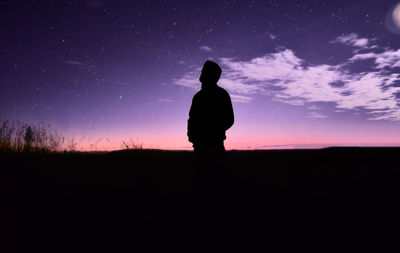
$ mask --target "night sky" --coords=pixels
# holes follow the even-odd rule
[[[121,1],[113,0],[35,1],[0,1],[0,118],[42,124],[49,123],[69,138],[75,137],[81,150],[105,150],[120,149],[122,140],[132,140],[143,144],[145,148],[191,149],[186,134],[187,119],[192,97],[200,87],[198,79],[202,65],[209,58],[221,65],[223,72],[219,85],[230,93],[235,113],[235,125],[227,132],[226,149],[299,148],[311,148],[335,145],[400,146],[400,1],[379,0],[293,1]]]

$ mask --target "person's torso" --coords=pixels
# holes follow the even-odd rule
[[[206,142],[211,142],[224,140],[226,138],[225,133],[225,129],[223,129],[223,121],[226,116],[223,109],[226,98],[225,94],[225,90],[217,86],[212,88],[201,90],[198,95],[198,115],[199,131],[202,140]]]

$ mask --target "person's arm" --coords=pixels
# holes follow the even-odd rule
[[[224,126],[225,130],[228,130],[234,123],[234,114],[231,99],[228,93],[226,93],[225,106],[224,114],[226,115],[225,118]]]
[[[195,95],[192,100],[192,104],[189,113],[189,117],[187,127],[187,134],[189,142],[190,142],[194,143],[196,138],[195,136],[196,132],[196,123],[197,107],[197,102],[196,95]]]

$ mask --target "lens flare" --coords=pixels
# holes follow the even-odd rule
[[[400,34],[400,3],[398,3],[394,5],[390,9],[387,15],[386,20],[386,26],[388,30],[394,33],[399,34]]]
[[[392,18],[394,23],[395,23],[398,28],[400,28],[400,3],[398,4],[397,4],[392,13]]]

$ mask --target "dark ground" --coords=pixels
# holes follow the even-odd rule
[[[43,154],[0,154],[2,195],[1,200],[1,224],[6,252],[262,252],[309,251],[321,252],[366,251],[386,252],[397,247],[400,242],[400,165],[400,148],[332,148],[319,150],[257,151],[231,151],[227,153],[227,185],[223,199],[216,196],[218,205],[199,203],[196,193],[196,163],[191,152],[138,150],[95,154],[91,153]],[[210,195],[202,194],[203,199],[210,199]]]

